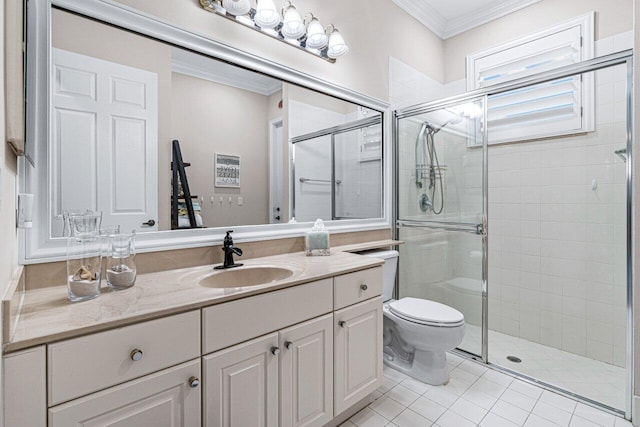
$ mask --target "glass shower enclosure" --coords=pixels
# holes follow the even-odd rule
[[[455,308],[465,315],[466,332],[460,349],[478,357],[482,355],[481,329],[483,312],[483,279],[487,275],[485,253],[486,208],[484,202],[486,190],[483,139],[483,98],[456,103],[398,120],[398,238],[406,243],[400,247],[400,266],[402,285],[399,289],[399,297],[411,296],[439,302]]]
[[[631,51],[625,51],[430,103],[406,108],[394,113],[395,182],[394,235],[401,242],[396,298],[415,297],[441,302],[464,313],[466,335],[455,353],[490,365],[545,387],[630,418],[632,389],[632,289],[631,228],[632,222]],[[564,126],[569,132],[556,132]]]

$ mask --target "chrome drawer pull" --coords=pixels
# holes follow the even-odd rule
[[[271,348],[271,352],[274,356],[278,356],[280,354],[280,350],[279,347],[274,347],[276,346],[272,347]]]
[[[363,291],[365,291],[369,288],[368,287],[366,283],[364,283],[360,285],[360,289]]]
[[[344,321],[340,321],[339,320],[338,325],[343,328],[346,326],[346,322]]]

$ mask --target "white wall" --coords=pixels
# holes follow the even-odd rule
[[[633,30],[633,0],[544,0],[491,22],[448,39],[444,42],[444,84],[465,78],[465,59],[466,55],[495,46],[586,13],[590,11],[596,11],[596,18],[595,39],[597,40],[628,31]]]
[[[16,207],[15,203],[16,197],[17,158],[7,143],[3,143],[3,147],[0,147],[0,242],[0,288],[0,295],[4,295],[17,269],[18,251],[16,224]],[[4,3],[0,1],[0,82],[3,82],[0,86],[0,141],[6,141],[5,128],[4,53]],[[0,358],[0,383],[2,383],[3,362]],[[3,392],[0,388],[0,402],[3,402]],[[3,417],[0,417],[0,426],[3,422]],[[4,319],[0,309],[0,319]],[[0,403],[0,412],[2,412],[2,403]],[[3,352],[0,348],[0,357]]]
[[[443,81],[442,41],[392,2],[387,0],[307,0],[295,4],[302,15],[311,11],[318,17],[323,25],[333,24],[338,28],[350,47],[350,52],[333,64],[324,61],[216,15],[204,11],[197,0],[180,1],[170,0],[160,0],[151,2],[147,0],[120,0],[121,3],[141,10],[165,20],[240,49],[291,67],[314,76],[383,100],[388,99],[389,76],[388,58],[392,55],[438,80]],[[275,5],[279,9],[284,1],[276,0]],[[416,53],[416,46],[420,47]]]

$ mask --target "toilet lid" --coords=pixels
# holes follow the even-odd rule
[[[389,308],[392,313],[407,320],[418,323],[437,326],[444,326],[451,327],[460,325],[464,323],[464,315],[456,309],[440,303],[418,298],[406,297],[389,304]]]

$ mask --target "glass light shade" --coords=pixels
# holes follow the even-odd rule
[[[231,14],[235,16],[241,16],[247,14],[251,10],[251,5],[249,0],[223,0],[222,4],[226,11]]]
[[[278,26],[280,22],[280,16],[272,0],[257,0],[256,12],[254,18],[255,23],[262,29],[272,29]]]
[[[327,56],[334,59],[343,55],[347,53],[349,49],[340,33],[335,28],[329,36]]]
[[[326,35],[322,26],[316,18],[312,18],[307,27],[307,32],[306,47],[313,49],[321,49],[326,46],[328,40],[328,36]]]
[[[281,32],[284,37],[288,39],[297,39],[304,35],[306,30],[304,24],[300,15],[294,6],[290,6],[284,11],[284,16],[283,25],[281,29]]]

